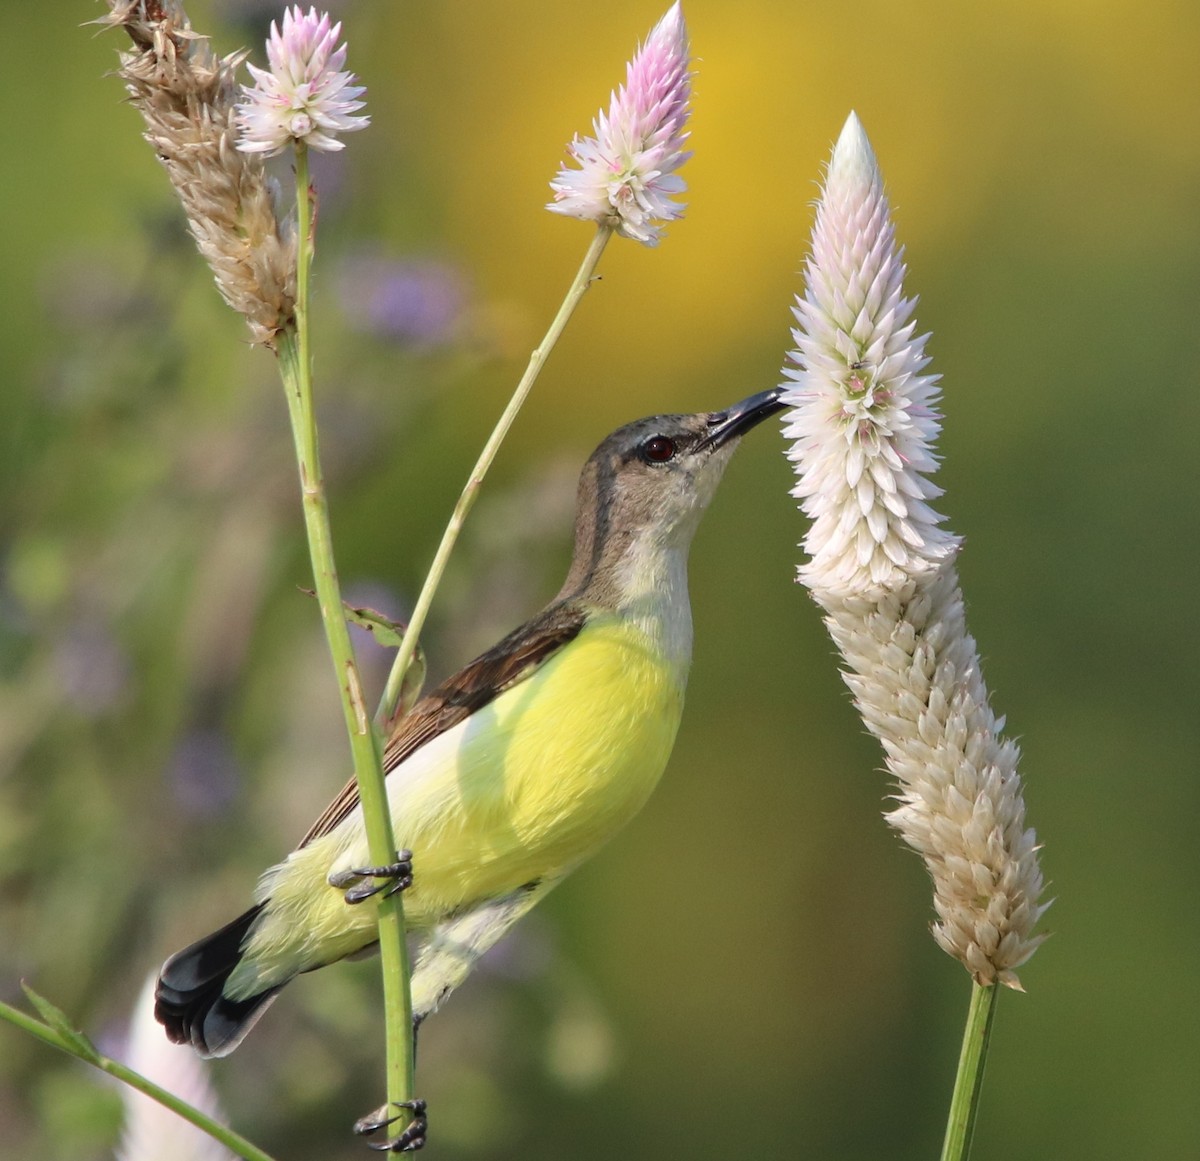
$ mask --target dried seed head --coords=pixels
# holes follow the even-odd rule
[[[246,317],[256,341],[271,346],[275,335],[293,320],[296,253],[294,231],[280,216],[278,188],[266,175],[262,158],[237,150],[234,111],[237,89],[234,73],[245,54],[216,58],[205,39],[194,32],[179,0],[109,0],[110,13],[97,23],[125,28],[134,48],[121,54],[119,72],[132,102],[146,121],[145,136],[162,162],[181,201],[198,248],[212,269],[219,289],[228,304]]]
[[[941,948],[962,962],[979,983],[1020,987],[1016,972],[1046,937],[1033,931],[1045,908],[1036,834],[1026,826],[1017,744],[1002,737],[1003,722],[991,711],[975,642],[966,629],[962,597],[953,562],[946,562],[934,575],[911,581],[884,597],[849,598],[813,592],[826,613],[826,624],[847,665],[844,676],[865,724],[883,745],[888,771],[897,779],[896,807],[885,817],[923,858],[934,884],[934,936]]]

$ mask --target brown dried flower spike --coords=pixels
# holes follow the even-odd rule
[[[274,337],[294,320],[296,245],[291,223],[280,219],[278,186],[266,175],[262,159],[236,149],[235,104],[238,86],[233,74],[245,55],[241,52],[217,59],[205,39],[194,32],[178,0],[109,0],[110,13],[97,23],[125,28],[133,43],[133,50],[121,54],[118,73],[146,124],[145,136],[165,167],[187,215],[190,230],[227,303],[246,317],[256,342],[274,347]]]

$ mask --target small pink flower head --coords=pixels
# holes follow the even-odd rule
[[[897,247],[881,174],[861,123],[852,112],[833,151],[819,205],[805,275],[805,289],[796,306],[787,399],[795,405],[785,428],[799,480],[794,490],[813,522],[803,545],[812,558],[800,574],[807,585],[843,596],[893,589],[907,579],[928,575],[956,551],[958,539],[942,527],[943,518],[927,503],[942,491],[927,476],[938,467],[933,445],[940,428],[937,376],[923,373],[930,360],[924,353],[926,336],[915,336],[912,316],[917,300],[903,297],[903,250]]]
[[[335,151],[345,147],[336,135],[366,128],[370,118],[352,115],[365,104],[359,99],[366,90],[353,84],[355,76],[342,70],[346,55],[346,45],[337,46],[342,24],[331,25],[329,16],[311,7],[306,15],[297,4],[284,12],[281,30],[273,21],[267,47],[269,71],[248,65],[256,84],[242,87],[243,99],[236,106],[241,131],[237,147],[244,152],[272,155],[282,152],[290,143],[301,141],[314,150]]]
[[[595,137],[575,138],[567,149],[578,168],[562,167],[551,185],[555,198],[547,207],[550,211],[611,226],[618,233],[648,246],[656,246],[663,230],[656,223],[680,218],[686,206],[669,198],[685,189],[685,183],[675,173],[692,154],[684,149],[690,92],[689,42],[679,1],[673,4],[629,63],[625,84],[612,94],[608,115],[601,110],[593,124]]]

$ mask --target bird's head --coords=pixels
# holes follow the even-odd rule
[[[785,407],[780,401],[782,387],[754,395],[722,411],[652,416],[624,426],[606,438],[585,464],[579,486],[575,558],[564,592],[581,589],[608,566],[636,551],[640,556],[661,549],[687,550],[702,513],[710,502],[735,447],[748,430]]]

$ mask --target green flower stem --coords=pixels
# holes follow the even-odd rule
[[[973,983],[970,1003],[941,1157],[941,1161],[965,1161],[969,1154],[983,1078],[987,1052],[995,1010],[998,986]]]
[[[43,1042],[96,1068],[160,1103],[221,1143],[232,1152],[248,1161],[273,1161],[272,1157],[235,1132],[147,1078],[120,1063],[98,1053],[84,1051],[49,1026],[19,1010],[0,1001],[0,1017]]]
[[[390,720],[398,703],[404,678],[416,649],[431,603],[443,576],[449,558],[468,515],[479,493],[483,479],[550,354],[590,284],[601,256],[612,234],[612,228],[603,224],[598,229],[565,298],[539,346],[532,352],[526,370],[484,447],[455,506],[420,593],[391,670],[377,714],[377,721],[383,724]]]
[[[396,862],[396,850],[378,742],[365,701],[344,612],[334,559],[328,508],[320,465],[312,393],[311,358],[308,333],[309,270],[312,254],[312,210],[309,192],[307,150],[298,142],[296,150],[298,241],[296,312],[295,330],[279,335],[278,353],[298,459],[305,521],[319,605],[341,695],[372,863],[381,866]],[[413,1099],[413,1061],[410,974],[401,901],[398,893],[369,905],[377,906],[386,1022],[387,1101],[401,1102]]]

